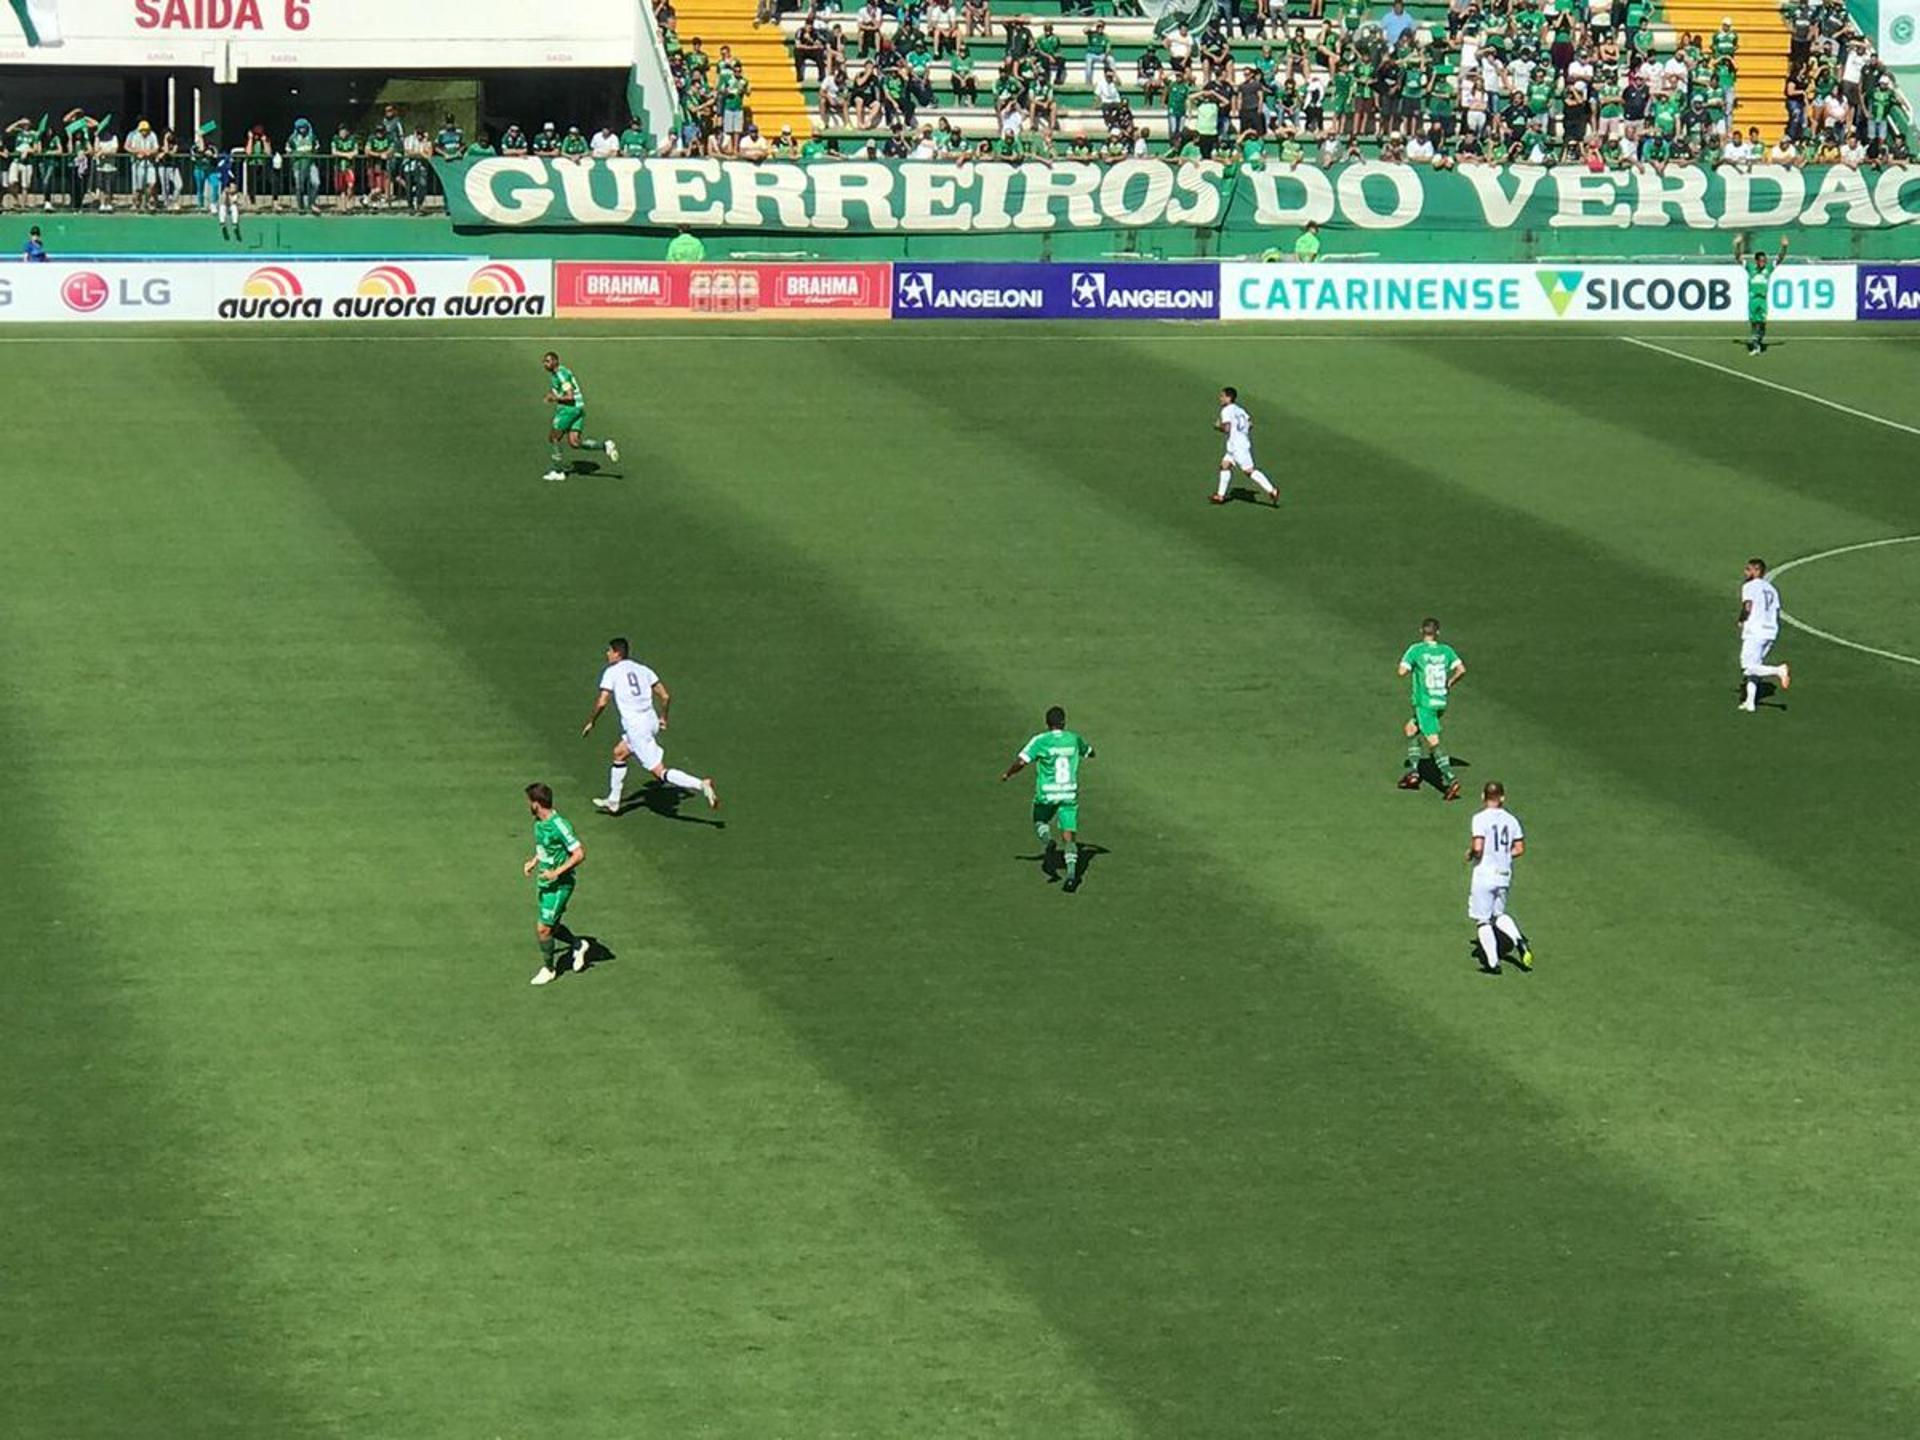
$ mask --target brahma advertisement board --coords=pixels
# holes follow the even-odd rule
[[[1061,263],[898,262],[893,267],[893,316],[897,319],[1217,319],[1221,313],[1221,267],[1213,263],[1095,262]]]
[[[475,259],[452,261],[307,260],[214,266],[214,298],[207,318],[238,322],[418,319],[490,319],[546,316],[552,312],[552,263],[546,260],[501,262]]]
[[[105,262],[72,264],[43,263],[0,266],[0,322],[118,322],[204,320],[211,316],[214,279],[211,266],[182,263]]]
[[[559,315],[614,318],[675,317],[689,316],[784,319],[829,318],[887,318],[891,267],[883,262],[799,264],[757,263],[692,265],[636,262],[562,261],[555,264],[554,291]]]
[[[1751,287],[1746,269],[1732,263],[1545,265],[1487,264],[1232,264],[1222,266],[1222,317],[1232,320],[1455,321],[1609,321],[1652,322],[1745,320]],[[1854,265],[1796,265],[1789,262],[1771,271],[1766,290],[1771,321],[1853,320],[1856,310]]]

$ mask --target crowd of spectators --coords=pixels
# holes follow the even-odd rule
[[[632,119],[621,132],[605,125],[590,138],[576,125],[562,129],[550,120],[529,133],[511,124],[496,141],[486,132],[470,137],[450,113],[432,128],[423,119],[409,123],[393,104],[363,131],[343,120],[326,136],[303,117],[278,141],[261,125],[253,125],[235,145],[223,144],[212,122],[187,139],[142,117],[122,135],[110,116],[98,119],[74,110],[63,117],[19,118],[0,133],[0,158],[5,178],[0,207],[162,211],[202,207],[212,210],[226,197],[247,206],[305,212],[400,209],[420,214],[439,193],[431,162],[518,154],[580,159],[654,153],[655,147],[642,122]]]
[[[1880,165],[1909,159],[1909,105],[1840,0],[1784,0],[1791,50],[1783,93],[1755,108],[1785,117],[1768,131],[1735,123],[1742,39],[1732,22],[1656,45],[1659,0],[1449,0],[1444,26],[1416,21],[1399,0],[1376,12],[1361,0],[1294,18],[1280,0],[1230,0],[1198,34],[1177,23],[1120,66],[1104,20],[1092,19],[1070,45],[1051,22],[990,14],[984,0],[864,0],[856,12],[809,8],[789,38],[795,77],[818,83],[818,132],[802,143],[787,126],[768,138],[754,124],[746,69],[724,44],[712,55],[698,36],[682,44],[672,0],[658,0],[656,12],[679,102],[670,133],[655,137],[638,118],[592,131],[552,123],[469,137],[450,114],[435,128],[390,106],[364,131],[343,121],[327,136],[301,118],[278,141],[257,124],[228,146],[211,123],[187,137],[141,118],[125,130],[80,112],[15,120],[0,136],[1,206],[142,211],[217,206],[221,200],[300,212],[427,208],[438,192],[432,162],[504,155],[582,161],[619,156],[722,155],[753,159],[1119,159],[1152,155],[1285,165],[1330,165],[1366,156],[1446,168],[1472,163],[1581,163],[1593,169],[1678,163]],[[971,45],[998,32],[993,65],[977,63]],[[963,119],[991,113],[988,136]],[[1094,122],[1063,127],[1063,110]]]
[[[855,14],[810,8],[789,38],[795,76],[818,84],[817,123],[823,132],[869,132],[863,151],[884,156],[1123,157],[1152,153],[1142,116],[1165,121],[1156,145],[1171,157],[1331,164],[1365,154],[1445,167],[1474,162],[1580,162],[1592,167],[1770,162],[1874,165],[1909,159],[1908,104],[1841,0],[1786,0],[1781,13],[1792,37],[1789,75],[1780,95],[1746,95],[1752,111],[1785,117],[1768,130],[1736,124],[1741,38],[1730,18],[1707,34],[1665,32],[1655,0],[1449,0],[1444,27],[1418,22],[1401,0],[1374,11],[1363,0],[1293,18],[1277,0],[1233,0],[1198,34],[1178,23],[1119,65],[1104,21],[1095,20],[1070,44],[1049,23],[989,15],[980,3],[956,10],[950,0],[866,0]],[[997,30],[1002,40],[991,68],[977,62],[970,44]],[[953,122],[991,107],[992,139]],[[696,123],[682,139],[696,149],[705,133]],[[1095,121],[1063,128],[1063,110]]]

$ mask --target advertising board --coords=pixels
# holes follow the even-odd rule
[[[562,261],[555,264],[554,290],[559,315],[637,318],[647,316],[726,316],[756,318],[885,318],[889,312],[890,265],[883,263],[802,264],[756,263],[694,265],[609,261]]]
[[[1107,319],[1214,319],[1220,316],[1221,267],[1211,263],[1088,262],[1060,263],[903,262],[893,265],[893,316],[898,319],[984,318]]]
[[[189,263],[105,262],[68,264],[17,264],[0,267],[0,322],[120,322],[202,320],[210,317],[214,279],[211,266]]]
[[[1743,320],[1747,310],[1748,276],[1738,264],[1603,264],[1574,265],[1470,264],[1234,264],[1222,265],[1222,316],[1234,320],[1446,321],[1576,321],[1653,322]],[[1772,321],[1855,319],[1856,287],[1853,265],[1787,265],[1780,267],[1767,287]]]
[[[263,263],[223,262],[203,267],[212,272],[212,302],[203,318],[237,322],[417,319],[498,319],[552,314],[552,263],[547,261],[500,262],[475,259],[418,261],[302,260]]]

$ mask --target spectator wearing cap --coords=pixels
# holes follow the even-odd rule
[[[561,151],[561,138],[554,121],[548,120],[534,134],[530,143],[532,156],[548,159],[557,158]]]
[[[125,145],[130,161],[130,187],[136,212],[147,211],[156,206],[158,195],[158,158],[161,139],[144,116],[128,136]]]
[[[756,125],[748,124],[738,142],[737,153],[743,159],[750,161],[764,161],[768,156],[769,148]]]
[[[526,156],[529,152],[529,142],[525,133],[516,122],[508,125],[501,138],[500,151],[503,156],[515,158]]]
[[[320,179],[318,158],[319,142],[308,119],[298,118],[294,123],[285,146],[297,213],[312,213],[320,192]]]
[[[652,143],[643,121],[639,116],[631,116],[628,124],[618,137],[619,154],[625,158],[644,159],[652,153]]]
[[[366,181],[366,197],[368,202],[385,209],[390,203],[396,177],[395,166],[397,162],[394,140],[385,122],[376,123],[365,140],[364,147],[367,158]]]
[[[352,206],[359,186],[358,165],[363,148],[360,138],[344,119],[338,125],[329,142],[329,159],[331,163],[338,209],[344,210]]]
[[[584,163],[590,154],[590,144],[577,125],[568,127],[567,131],[560,143],[560,158],[578,164]]]
[[[43,242],[41,228],[37,225],[30,227],[22,256],[23,261],[27,263],[44,263],[50,258]]]
[[[790,124],[783,124],[771,147],[772,158],[779,160],[793,160],[799,158],[799,148]]]

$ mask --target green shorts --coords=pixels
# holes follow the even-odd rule
[[[555,407],[551,428],[553,433],[578,432],[584,430],[584,406],[575,406],[561,405]]]
[[[551,886],[539,886],[536,895],[540,925],[552,928],[558,924],[568,905],[576,887],[571,881]]]
[[[1056,822],[1062,831],[1077,832],[1077,802],[1057,803],[1036,801],[1033,807],[1033,819],[1036,826]]]
[[[1437,709],[1429,707],[1419,706],[1414,709],[1413,718],[1418,734],[1423,736],[1436,737],[1440,735],[1444,708]]]

